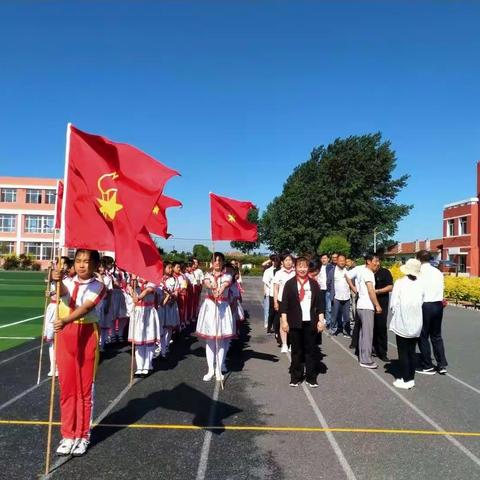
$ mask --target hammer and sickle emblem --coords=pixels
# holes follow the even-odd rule
[[[117,212],[123,208],[123,205],[117,202],[117,196],[118,188],[110,188],[105,191],[102,187],[102,183],[105,179],[110,177],[112,181],[113,180],[119,179],[119,175],[115,172],[102,175],[98,180],[97,185],[101,195],[101,198],[96,198],[100,206],[100,211],[103,215],[105,219],[110,220],[114,220]]]

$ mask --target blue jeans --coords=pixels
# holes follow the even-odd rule
[[[331,321],[331,309],[332,305],[330,292],[327,289],[325,292],[325,318],[327,327],[330,329],[332,328]]]
[[[334,299],[333,302],[332,325],[331,328],[336,333],[342,333],[342,331],[350,335],[351,330],[350,327],[350,300],[340,300]]]
[[[267,295],[268,296],[264,296],[263,302],[264,316],[264,326],[266,329],[268,325],[269,309],[270,304],[269,300],[269,296]]]

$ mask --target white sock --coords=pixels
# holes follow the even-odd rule
[[[55,357],[54,350],[54,344],[50,342],[48,352],[49,352],[50,366],[50,371],[53,375],[55,373],[54,370]]]
[[[142,370],[146,368],[144,365],[145,365],[146,361],[146,346],[144,345],[137,345],[135,351],[135,355],[137,367],[137,370]]]
[[[152,370],[153,361],[153,357],[155,348],[155,345],[150,345],[146,347],[146,361],[144,365],[144,369]]]
[[[221,368],[223,364],[224,366],[225,356],[225,350],[224,341],[222,340],[218,340],[217,362],[216,365],[218,374],[221,375]]]
[[[214,372],[215,364],[215,353],[216,347],[215,340],[210,339],[206,341],[206,356],[209,374]]]

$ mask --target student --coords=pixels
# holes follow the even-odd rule
[[[57,304],[56,287],[56,283],[52,281],[49,286],[49,290],[46,295],[50,298],[50,302],[45,312],[44,329],[43,335],[44,341],[48,343],[48,348],[50,364],[50,369],[48,373],[49,378],[53,375],[55,362],[54,345],[54,324],[56,317]],[[69,257],[61,256],[61,262],[62,278],[66,278],[73,264]],[[55,370],[55,375],[58,376],[58,367]]]
[[[365,268],[361,270],[358,279],[358,290],[357,313],[360,321],[359,344],[359,366],[372,369],[379,367],[372,359],[374,316],[375,313],[381,313],[382,311],[375,292],[375,278],[374,274],[378,269],[380,264],[378,256],[374,254],[366,254],[365,259],[366,263]]]
[[[305,362],[305,378],[308,386],[312,388],[318,387],[317,381],[316,350],[316,335],[325,329],[324,317],[325,307],[324,298],[320,291],[319,284],[308,276],[309,263],[306,257],[300,257],[296,259],[295,269],[296,275],[287,281],[284,286],[281,307],[281,330],[289,334],[292,348],[292,357],[290,369],[290,386],[297,387],[302,382],[304,375],[303,358]]]
[[[180,329],[182,330],[186,327],[187,307],[187,281],[182,271],[182,266],[181,262],[176,261],[172,263],[173,271],[173,276],[176,280],[177,284],[176,289],[176,299],[178,306],[180,321]]]
[[[106,271],[106,266],[102,258],[99,268],[99,278],[104,284],[106,289],[104,298],[103,299],[99,306],[100,344],[100,352],[104,352],[105,345],[113,329],[113,314],[111,301],[113,285],[112,278]]]
[[[194,258],[192,260],[193,263],[192,270],[195,280],[193,287],[194,289],[194,308],[193,306],[195,320],[197,319],[199,306],[200,306],[200,302],[202,287],[203,286],[204,274],[202,270],[199,266],[198,259]]]
[[[415,386],[414,378],[416,357],[415,350],[418,339],[422,330],[422,305],[424,301],[425,295],[424,285],[419,279],[421,268],[421,262],[415,259],[410,259],[399,268],[406,276],[401,278],[396,281],[393,288],[391,304],[392,318],[390,325],[390,330],[395,333],[400,367],[400,377],[393,382],[394,386],[401,389],[409,389]]]
[[[164,310],[164,332],[161,341],[161,355],[165,359],[169,352],[169,346],[173,335],[173,331],[179,328],[180,324],[180,318],[177,300],[178,294],[180,290],[180,284],[177,278],[173,274],[173,265],[168,262],[164,264],[164,275],[162,283],[164,294],[164,298],[162,299],[162,303]]]
[[[223,254],[219,252],[214,252],[213,271],[205,275],[204,284],[207,290],[207,295],[200,309],[198,318],[196,331],[198,336],[206,340],[206,355],[208,368],[208,372],[203,378],[204,381],[209,381],[215,376],[217,381],[223,381],[223,375],[221,369],[224,359],[226,346],[228,345],[230,339],[235,337],[235,327],[229,303],[229,289],[232,282],[232,277],[224,272],[225,258]]]
[[[295,276],[294,261],[293,255],[289,253],[285,253],[281,255],[281,260],[282,268],[275,273],[273,281],[274,289],[274,308],[276,313],[275,318],[275,323],[274,327],[277,338],[281,347],[281,353],[288,353],[287,334],[283,329],[280,329],[280,315],[283,289],[286,282],[290,279]]]
[[[273,325],[275,313],[274,304],[274,288],[273,281],[275,273],[279,270],[279,265],[280,263],[278,255],[272,254],[270,258],[271,265],[266,268],[263,274],[262,280],[264,288],[264,309],[266,312],[266,323],[265,327],[267,331],[267,334],[274,334]],[[264,318],[264,324],[265,322],[265,316]]]
[[[188,261],[185,267],[184,275],[187,281],[187,324],[193,323],[196,317],[195,313],[194,304],[195,306],[194,287],[196,281],[195,277],[193,273],[193,261]]]
[[[57,449],[57,454],[80,456],[85,454],[89,444],[93,402],[94,377],[98,360],[98,313],[96,308],[104,297],[105,286],[94,276],[101,260],[98,251],[80,249],[75,252],[74,264],[76,275],[72,278],[63,278],[63,272],[59,270],[52,273],[52,278],[60,284],[61,302],[59,306],[59,316],[53,324],[57,334],[56,351],[59,375],[60,391],[61,427],[62,439]]]

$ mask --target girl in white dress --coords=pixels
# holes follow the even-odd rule
[[[100,352],[104,352],[105,345],[113,327],[113,312],[111,302],[111,298],[113,286],[112,277],[107,273],[105,263],[101,262],[99,269],[101,280],[105,285],[106,289],[106,294],[97,308],[99,317],[100,335],[99,348]]]
[[[170,342],[172,338],[173,331],[179,328],[180,324],[180,319],[177,301],[177,297],[180,290],[180,282],[173,274],[173,267],[171,263],[166,263],[164,266],[164,276],[162,284],[164,293],[163,303],[164,313],[164,334],[161,340],[161,346],[162,356],[164,357],[168,354]]]
[[[140,376],[145,376],[153,369],[152,362],[156,343],[160,340],[160,327],[158,315],[155,303],[155,292],[156,286],[152,283],[142,279],[138,278],[136,287],[131,289],[132,297],[135,304],[134,315],[129,327],[129,342],[135,343],[135,356],[137,367],[135,375]]]
[[[204,381],[210,381],[215,374],[217,381],[223,381],[223,376],[221,370],[225,355],[225,349],[228,344],[230,339],[235,337],[235,327],[229,303],[229,288],[232,281],[232,277],[224,272],[225,259],[222,253],[217,252],[214,254],[213,271],[205,275],[204,284],[207,290],[207,294],[199,312],[196,331],[198,336],[206,340],[206,353],[208,368],[208,372],[203,378]]]

